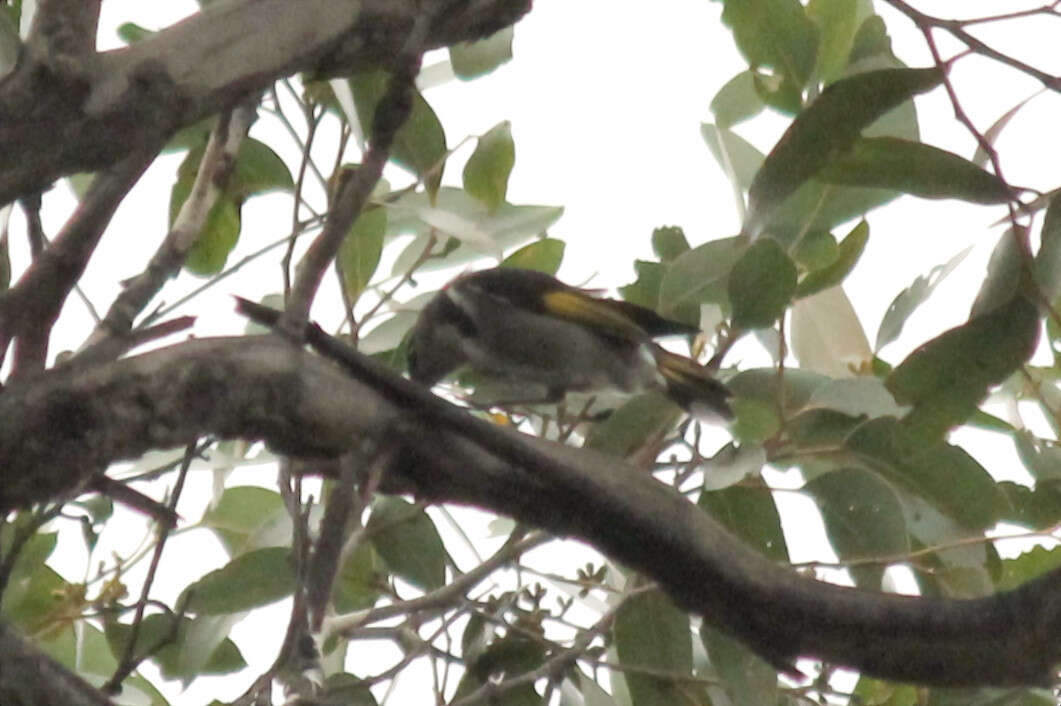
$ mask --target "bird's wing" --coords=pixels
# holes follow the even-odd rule
[[[652,310],[629,302],[593,296],[592,291],[570,286],[549,275],[540,272],[507,268],[494,268],[463,276],[453,283],[456,288],[471,287],[482,293],[526,310],[567,320],[619,339],[638,342],[654,337],[682,333],[695,333],[700,329],[662,317]]]

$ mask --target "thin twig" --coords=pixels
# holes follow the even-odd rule
[[[136,668],[141,662],[155,652],[165,644],[165,638],[137,655],[136,650],[140,630],[149,595],[171,527],[163,524],[160,528],[158,540],[143,584],[123,656],[111,678],[100,688],[106,693],[118,693],[121,689],[121,684]],[[197,453],[197,444],[193,442],[187,446],[172,494],[166,508],[175,516],[176,506],[182,493],[188,470]],[[181,618],[179,614],[173,618],[178,626]]]
[[[326,269],[334,258],[344,238],[362,210],[372,190],[381,177],[397,132],[405,122],[412,109],[411,95],[420,66],[425,42],[438,6],[432,11],[425,11],[418,15],[395,62],[387,89],[378,104],[372,126],[372,142],[355,174],[341,188],[331,208],[323,231],[311,245],[297,268],[295,280],[280,327],[291,336],[300,337],[308,320],[310,308]]]
[[[176,274],[184,263],[188,253],[200,236],[210,212],[220,197],[234,169],[239,148],[256,116],[257,96],[229,112],[222,115],[212,131],[203,153],[193,185],[168,233],[143,272],[126,282],[123,290],[114,301],[103,320],[84,345],[82,349],[96,348],[109,339],[122,339],[128,335],[135,318],[170,278]],[[125,347],[115,346],[118,355]]]

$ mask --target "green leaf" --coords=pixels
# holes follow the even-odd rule
[[[58,539],[58,532],[37,532],[28,538],[22,545],[12,567],[2,594],[3,601],[0,605],[0,615],[26,632],[35,632],[62,599],[56,592],[67,583],[45,563],[56,547]],[[29,513],[20,513],[15,521],[0,524],[3,530],[0,534],[0,559],[6,560],[15,534],[32,520]]]
[[[735,535],[773,561],[788,562],[789,558],[787,547],[775,501],[769,488],[760,481],[754,485],[733,485],[720,490],[702,492],[698,501],[698,505]]]
[[[512,58],[512,43],[514,31],[512,26],[506,26],[486,38],[471,42],[460,42],[449,47],[450,60],[455,74],[462,79],[472,79],[490,72]]]
[[[225,189],[225,193],[239,203],[251,196],[277,190],[293,190],[294,181],[287,166],[271,147],[251,137],[246,137],[240,145],[231,179]]]
[[[970,251],[971,247],[962,251],[943,264],[933,267],[927,275],[917,277],[912,284],[897,295],[890,305],[883,318],[876,338],[875,351],[881,350],[884,346],[898,338],[909,316],[927,299],[938,284],[944,280],[964,259]]]
[[[739,203],[743,208],[743,198],[741,192],[750,186],[764,161],[765,157],[759,150],[735,133],[708,123],[701,123],[701,135],[705,143],[735,189]]]
[[[592,427],[585,441],[585,447],[596,449],[623,458],[630,456],[647,445],[659,440],[672,428],[681,416],[681,410],[671,401],[660,393],[649,392],[634,397],[617,409],[605,420]]]
[[[818,98],[795,119],[767,157],[749,189],[749,210],[745,230],[754,234],[766,224],[772,211],[806,181],[817,174],[834,156],[850,149],[863,129],[886,112],[915,95],[932,89],[942,80],[941,72],[934,69],[890,69],[867,72],[837,81],[826,88]]]
[[[1061,295],[1061,190],[1051,197],[1045,213],[1041,233],[1041,243],[1035,258],[1035,270],[1036,280],[1046,301],[1053,302]]]
[[[230,556],[236,556],[248,550],[262,547],[254,541],[262,536],[264,530],[277,523],[278,518],[288,518],[282,499],[278,492],[254,486],[238,486],[225,489],[217,503],[202,516],[201,525],[213,530]],[[285,539],[289,541],[291,532],[287,532]]]
[[[445,550],[435,525],[422,509],[399,498],[383,497],[375,503],[367,527],[372,544],[390,571],[411,584],[426,591],[437,589],[445,584]]]
[[[126,22],[118,26],[116,32],[119,38],[125,43],[130,45],[152,36],[157,32],[147,29],[133,22]]]
[[[1024,278],[1023,258],[1018,242],[1018,238],[1011,227],[1002,233],[989,259],[987,273],[973,302],[969,317],[974,318],[1010,301],[1017,292]]]
[[[854,691],[858,700],[853,702],[873,706],[918,706],[921,702],[918,692],[919,687],[907,684],[898,684],[862,676],[859,680]]]
[[[702,492],[711,492],[730,487],[750,477],[758,477],[767,460],[765,450],[761,445],[751,444],[738,445],[730,441],[711,457],[704,460],[699,467],[704,477]]]
[[[829,540],[841,560],[854,560],[901,556],[909,552],[910,546],[902,506],[892,487],[873,474],[861,469],[845,468],[819,476],[806,483],[803,490],[815,500],[821,513]],[[879,591],[886,564],[868,564],[849,567],[858,586]]]
[[[658,305],[660,286],[665,268],[662,263],[642,260],[634,260],[634,269],[638,279],[629,284],[619,287],[618,291],[624,300],[653,309]]]
[[[956,154],[922,143],[891,137],[858,138],[847,150],[828,161],[818,174],[818,179],[827,183],[892,189],[924,198],[953,198],[981,204],[1004,203],[1011,198],[1010,189],[1004,181]]]
[[[332,598],[336,612],[347,613],[372,607],[380,596],[385,583],[382,561],[369,542],[361,542],[353,553],[346,557],[341,565],[332,590]]]
[[[1056,481],[1061,480],[1061,448],[1049,442],[1045,442],[1026,430],[1017,430],[1011,435],[1018,454],[1025,467],[1038,483],[1043,480]]]
[[[799,369],[786,369],[784,375],[780,376],[775,368],[752,368],[741,372],[726,381],[727,385],[738,398],[752,399],[768,405],[772,404],[776,407],[779,394],[784,394],[785,408],[790,412],[797,411],[806,405],[815,391],[830,381],[830,377],[810,371]]]
[[[965,421],[987,395],[990,388],[1001,383],[1032,355],[1039,336],[1039,317],[1035,305],[1022,296],[1016,296],[1006,304],[946,332],[918,348],[887,376],[886,385],[900,404],[910,404],[915,407],[904,419],[904,425],[924,438],[937,438],[950,428]]]
[[[889,64],[894,64],[895,60],[891,48],[891,43],[884,20],[878,15],[873,14],[866,18],[859,27],[855,35],[849,57],[849,65],[861,62],[868,62],[873,60],[890,59]]]
[[[754,74],[751,70],[746,70],[739,73],[724,85],[719,90],[711,101],[710,108],[716,119],[717,126],[724,130],[758,114],[764,108],[764,104],[755,87]]]
[[[863,18],[871,13],[872,7],[868,2],[847,0],[809,0],[806,9],[806,15],[818,26],[820,39],[817,60],[817,74],[824,83],[831,83],[840,77],[846,67],[859,26]]]
[[[868,187],[847,187],[828,184],[811,178],[801,186],[771,214],[765,230],[782,244],[788,246],[793,240],[793,235],[812,230],[830,230],[855,218],[863,218],[868,212],[897,198],[901,195],[898,191]]]
[[[1057,483],[1045,482],[1037,482],[1034,489],[1024,485],[1010,481],[1002,481],[997,484],[996,509],[1000,522],[1007,522],[1035,530],[1053,526],[1061,515],[1061,490]]]
[[[504,267],[511,267],[534,270],[552,275],[555,275],[561,263],[566,245],[561,239],[543,238],[532,242],[511,254],[502,261],[499,266]]]
[[[185,262],[185,269],[200,276],[215,275],[223,269],[228,256],[237,243],[240,235],[241,219],[239,210],[235,203],[222,195],[209,213],[197,240],[188,252]]]
[[[620,665],[658,670],[680,677],[689,676],[692,671],[692,646],[688,615],[677,608],[662,591],[652,590],[627,598],[617,612],[612,629]],[[682,691],[686,685],[679,682],[653,677],[631,671],[625,674],[633,706],[667,706],[683,702]]]
[[[761,101],[782,114],[790,116],[797,115],[803,106],[803,99],[802,86],[785,74],[765,74],[756,70],[753,74],[753,87]]]
[[[68,625],[59,630],[34,636],[34,643],[46,653],[73,671],[90,680],[94,684],[101,684],[113,674],[118,665],[117,660],[113,655],[103,632],[87,621],[81,621],[76,632],[72,625]],[[168,706],[169,701],[149,682],[135,672],[122,683],[122,693],[114,702],[124,704],[149,704],[153,706]]]
[[[355,303],[370,283],[380,261],[387,222],[387,210],[377,206],[368,206],[358,217],[340,246],[337,259],[347,297]]]
[[[841,241],[837,248],[837,255],[835,260],[827,266],[809,273],[800,281],[795,290],[794,296],[799,299],[817,293],[842,282],[856,265],[864,249],[869,237],[869,225],[864,219]]]
[[[880,378],[869,376],[861,376],[854,378],[832,380],[815,389],[806,406],[813,408],[825,408],[840,412],[852,417],[862,416],[872,418],[884,416],[900,417],[903,411]]]
[[[806,231],[795,245],[795,249],[792,253],[793,258],[800,267],[810,272],[828,267],[837,261],[838,253],[838,245],[834,236],[829,231],[818,229]]]
[[[290,561],[290,547],[267,547],[248,552],[236,557],[223,567],[207,574],[184,590],[183,595],[192,594],[188,603],[189,612],[205,615],[231,614],[249,610],[277,601],[291,594],[295,586],[295,582]]]
[[[1038,91],[1015,105],[1001,116],[982,134],[987,145],[993,147],[1005,127],[1028,102],[1042,93],[1042,91]],[[983,167],[990,161],[988,152],[984,148],[983,144],[978,143],[977,147],[972,160],[974,164]]]
[[[983,529],[973,529],[935,504],[916,494],[902,493],[900,497],[913,549],[918,550],[933,548],[931,553],[919,555],[917,562],[910,565],[924,595],[947,595],[955,597],[975,597],[994,592],[993,581],[987,567],[997,556],[992,546],[981,543]]]
[[[0,606],[0,615],[24,633],[30,634],[35,633],[51,622],[64,601],[64,590],[70,586],[62,577],[47,565],[39,564],[18,571],[18,577],[13,573],[9,579],[3,595],[3,602]]]
[[[1001,591],[1014,589],[1029,581],[1061,567],[1061,547],[1055,547],[1048,549],[1041,546],[1036,546],[1014,558],[1003,560],[1002,575],[997,583],[997,589]]]
[[[788,77],[798,86],[803,86],[807,81],[813,68],[817,49],[817,29],[806,16],[802,5],[796,0],[726,0],[721,20],[732,29],[738,47],[752,67],[766,66]]]
[[[994,509],[995,483],[986,470],[961,448],[941,441],[926,443],[908,431],[908,427],[890,416],[867,421],[855,430],[844,443],[846,447],[883,476],[910,488],[968,529],[982,530],[992,525],[996,519]]]
[[[795,265],[778,243],[771,238],[761,238],[753,243],[733,266],[728,279],[728,296],[733,309],[732,322],[734,326],[743,329],[766,328],[774,324],[788,306],[796,289],[797,274]]]
[[[466,163],[463,172],[463,184],[466,191],[486,205],[492,212],[505,201],[509,176],[515,161],[515,149],[509,121],[504,121],[478,138],[477,147]]]
[[[560,207],[503,204],[493,212],[462,189],[443,187],[433,201],[423,192],[408,194],[384,205],[388,212],[387,236],[410,234],[417,236],[396,259],[391,273],[402,274],[420,260],[429,238],[434,236],[437,242],[435,252],[441,252],[447,236],[460,240],[459,246],[445,252],[445,256],[432,258],[420,266],[420,272],[449,268],[480,259],[484,253],[499,256],[502,251],[521,244],[546,232],[563,214],[564,209]]]
[[[790,440],[799,447],[826,448],[841,446],[854,428],[865,420],[835,410],[824,408],[812,408],[798,413],[787,420],[786,433]]]
[[[368,686],[365,685],[364,680],[344,672],[329,675],[325,681],[318,703],[322,706],[377,706],[378,703]]]
[[[447,148],[444,130],[436,114],[419,92],[414,92],[411,112],[407,120],[399,129],[391,149],[391,159],[423,180],[430,196],[437,193],[441,180]],[[371,135],[378,103],[386,91],[390,78],[388,72],[379,69],[358,73],[349,80],[359,120],[366,135]]]
[[[697,304],[708,302],[728,304],[726,289],[726,282],[734,265],[748,247],[748,239],[739,236],[707,242],[684,253],[674,260],[666,270],[660,285],[658,310],[662,315],[668,316],[689,302]]]
[[[777,670],[738,640],[711,627],[705,620],[700,631],[701,640],[732,704],[758,704],[762,705],[779,704],[778,681]]]
[[[732,435],[743,445],[748,444],[761,444],[774,437],[781,428],[781,421],[778,417],[776,402],[738,397],[730,404],[735,414],[735,421],[731,428]]]
[[[240,206],[246,198],[266,191],[291,188],[293,184],[285,164],[269,147],[248,137],[241,145],[233,173],[208,215],[198,239],[186,257],[185,268],[194,273],[205,276],[215,274],[223,268],[229,254],[238,242],[241,227]],[[191,192],[205,148],[205,141],[189,150],[178,170],[177,179],[171,191],[169,215],[171,226]]]
[[[654,229],[651,238],[654,252],[661,262],[668,263],[691,249],[682,228],[675,226],[665,226]]]
[[[13,8],[6,6],[0,12],[0,77],[7,75],[16,65],[22,45],[18,29],[19,25],[18,16],[21,12]]]
[[[211,617],[202,617],[194,619],[158,614],[153,614],[144,618],[140,626],[135,654],[141,654],[155,647],[173,631],[173,620],[180,620],[174,640],[153,655],[152,659],[159,667],[165,679],[178,679],[186,683],[201,675],[216,675],[233,673],[247,666],[237,646],[227,635],[232,623]],[[113,655],[124,655],[131,637],[131,626],[114,620],[106,620],[104,624],[107,642]]]

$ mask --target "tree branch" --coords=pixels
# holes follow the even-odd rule
[[[161,143],[157,142],[150,149],[133,151],[124,160],[99,174],[94,178],[80,204],[53,242],[32,264],[13,287],[0,294],[0,361],[11,337],[18,337],[20,345],[14,373],[32,372],[43,368],[47,352],[48,338],[65,300],[80,278],[104,231],[119,204],[154,158]]]
[[[282,324],[289,333],[300,332],[308,320],[310,307],[327,267],[334,259],[345,237],[361,212],[372,190],[380,180],[396,135],[410,114],[413,102],[411,96],[420,67],[428,31],[434,14],[441,11],[443,3],[431,4],[432,12],[418,15],[394,63],[387,87],[377,106],[371,128],[371,143],[361,163],[352,176],[344,181],[329,213],[323,230],[310,246],[298,267]]]
[[[274,80],[305,70],[324,77],[394,62],[420,10],[420,3],[407,0],[237,0],[215,5],[128,48],[94,55],[75,69],[58,68],[28,58],[0,83],[0,205],[46,186],[61,176],[79,171],[95,171],[112,164],[159,131],[163,135],[224,109],[245,95],[266,89]],[[424,48],[431,49],[461,41],[479,39],[513,23],[530,8],[530,0],[481,0],[451,4],[429,26]]]
[[[193,341],[87,369],[60,368],[7,388],[0,403],[0,512],[58,496],[75,488],[112,461],[138,456],[148,449],[186,444],[202,434],[264,440],[283,453],[312,457],[341,455],[369,437],[396,449],[383,481],[414,485],[423,499],[474,505],[594,545],[604,553],[652,578],[683,606],[746,643],[776,666],[789,669],[797,657],[812,657],[892,680],[945,685],[1018,685],[1050,683],[1061,652],[1061,571],[1051,572],[1013,591],[975,600],[947,600],[865,592],[807,579],[754,553],[678,493],[613,457],[529,437],[466,415],[460,431],[440,420],[434,405],[419,407],[412,398],[398,405],[396,393],[347,378],[335,365],[272,336]],[[493,437],[501,435],[536,464],[515,463]],[[398,389],[410,383],[393,374],[378,381]]]
[[[6,621],[0,620],[0,703],[13,706],[49,706],[53,704],[63,704],[69,706],[113,706],[113,702],[90,684],[18,635]]]
[[[112,304],[103,320],[87,341],[79,354],[89,354],[97,358],[116,357],[126,351],[134,320],[169,279],[177,274],[191,249],[199,237],[208,216],[231,177],[240,146],[256,116],[256,101],[248,101],[232,110],[225,112],[210,134],[192,188],[174,220],[172,227],[143,271],[125,283],[122,291]]]

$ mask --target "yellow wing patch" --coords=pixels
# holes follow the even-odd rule
[[[608,334],[633,341],[643,341],[648,337],[645,331],[621,312],[612,307],[605,301],[571,290],[548,292],[543,297],[545,308],[552,315],[583,325],[590,327]]]

